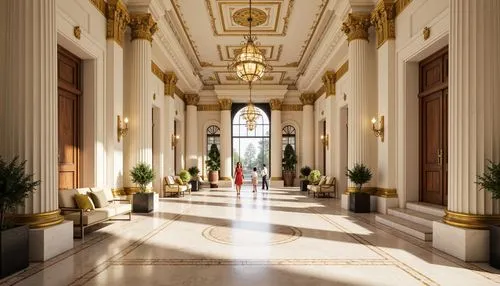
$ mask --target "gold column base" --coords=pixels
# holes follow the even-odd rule
[[[127,195],[124,189],[125,188],[113,188],[112,191],[113,196],[123,196]]]
[[[51,226],[59,224],[64,221],[64,217],[60,214],[60,210],[59,209],[52,211],[43,213],[33,214],[16,214],[9,217],[15,224],[23,225],[27,225],[31,228],[42,228]]]
[[[220,177],[219,180],[224,181],[232,181],[232,178],[230,177]]]
[[[500,215],[481,215],[461,213],[445,210],[445,215],[443,218],[443,222],[450,225],[464,228],[475,229],[487,229],[491,225],[495,225],[500,224]]]
[[[369,195],[374,195],[386,198],[396,198],[398,197],[396,189],[392,189],[375,187],[363,187],[361,192],[365,192],[371,194]],[[348,194],[353,192],[357,192],[357,189],[354,187],[349,187],[345,190],[344,194]]]
[[[376,194],[374,193],[378,190],[377,189],[376,187],[363,187],[361,190],[361,192],[369,193],[371,195]],[[354,187],[349,187],[345,190],[344,194],[348,194],[351,193],[359,191]]]
[[[141,191],[139,187],[124,187],[121,189],[113,190],[113,194],[114,196],[116,192],[117,193],[121,195],[132,195]],[[154,192],[153,188],[146,188],[146,192]]]
[[[271,177],[270,180],[283,180],[283,178],[281,177]]]

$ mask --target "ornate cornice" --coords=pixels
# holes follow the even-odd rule
[[[219,111],[221,110],[221,106],[218,104],[206,104],[202,105],[197,105],[197,110],[200,111]]]
[[[302,111],[303,109],[303,105],[301,104],[282,104],[282,106],[281,110],[284,111]]]
[[[300,95],[300,101],[301,101],[303,105],[314,105],[314,103],[316,99],[316,93],[304,93]]]
[[[165,75],[159,66],[157,66],[152,60],[151,65],[151,69],[154,75],[155,75],[163,82],[165,82]]]
[[[282,107],[282,105],[283,101],[280,99],[270,99],[269,104],[271,108],[271,110],[281,111]]]
[[[394,3],[390,0],[380,0],[374,10],[371,14],[371,22],[374,26],[376,31],[377,47],[381,46],[389,39],[395,39],[395,14]]]
[[[349,13],[347,19],[342,25],[341,30],[346,34],[348,38],[348,42],[358,39],[364,40],[368,40],[369,35],[368,30],[371,24],[370,21],[370,14],[357,14]]]
[[[175,95],[177,79],[176,74],[173,72],[166,72],[164,76],[164,95],[174,97]]]
[[[219,99],[220,110],[231,110],[232,104],[232,103],[231,99]]]
[[[152,42],[152,37],[158,29],[157,24],[150,13],[137,13],[130,15],[130,19],[131,35],[132,40],[140,39],[144,39]]]
[[[105,14],[106,8],[106,4],[104,0],[89,0],[91,4],[93,4],[104,16]]]
[[[125,4],[120,0],[108,0],[106,7],[106,11],[107,25],[106,24],[107,36],[106,34],[107,39],[113,39],[121,46],[123,46],[124,36],[127,26],[130,22],[130,17]]]
[[[335,72],[331,71],[326,71],[324,75],[322,77],[322,81],[324,85],[326,93],[326,97],[330,96],[331,95],[335,95],[336,91],[335,86],[336,79],[336,75]]]
[[[336,81],[338,81],[348,72],[349,62],[347,61],[337,70],[336,75]]]
[[[192,105],[196,106],[199,102],[200,98],[198,94],[185,94],[184,98],[187,105]]]

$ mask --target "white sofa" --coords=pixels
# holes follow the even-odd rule
[[[332,197],[336,198],[337,197],[336,188],[336,178],[334,177],[326,176],[322,176],[319,181],[318,185],[309,185],[307,186],[308,192],[308,196],[311,192],[313,195],[313,197],[321,197],[319,196],[328,197]]]
[[[70,220],[74,222],[74,227],[79,229],[79,238],[84,239],[84,231],[87,227],[110,220],[126,220],[130,221],[131,219],[132,206],[130,200],[126,199],[114,198],[111,188],[94,188],[85,188],[73,189],[59,190],[59,207],[66,220]],[[96,208],[93,210],[87,210],[79,209],[74,198],[75,194],[87,194],[93,192],[97,192],[102,191],[108,204],[104,207]],[[128,218],[116,218],[117,216],[121,216],[123,215],[128,215]]]

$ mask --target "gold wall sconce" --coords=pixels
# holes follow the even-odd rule
[[[178,142],[180,138],[180,136],[175,134],[172,134],[171,137],[171,148],[172,150],[176,147]]]
[[[321,135],[320,138],[322,143],[326,148],[327,150],[329,146],[329,135],[327,134],[323,135]]]
[[[384,142],[384,116],[380,116],[378,120],[377,119],[376,117],[373,117],[371,121],[372,123],[372,129],[376,137],[380,137],[381,138],[381,142]]]
[[[128,119],[126,116],[123,121],[123,126],[122,123],[121,118],[119,114],[117,117],[117,132],[118,142],[120,142],[121,138],[126,136],[128,131]]]

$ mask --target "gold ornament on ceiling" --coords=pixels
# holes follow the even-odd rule
[[[261,25],[265,23],[266,23],[268,17],[266,13],[262,10],[256,8],[252,8],[251,10],[248,8],[244,8],[238,10],[233,13],[232,17],[234,22],[239,25],[247,27],[251,24],[248,20],[248,18],[252,17],[251,25],[254,27]]]

